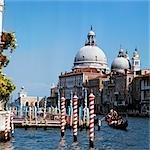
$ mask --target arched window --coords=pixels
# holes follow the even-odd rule
[[[30,103],[26,102],[26,106],[30,105],[28,104]]]

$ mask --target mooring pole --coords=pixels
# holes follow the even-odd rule
[[[65,99],[63,96],[61,99],[61,135],[62,139],[64,137],[65,125],[65,121],[66,123],[65,118]]]
[[[78,125],[77,127],[78,123],[78,97],[75,95],[74,94],[73,101],[73,136],[74,140],[72,141],[77,142],[77,133]]]
[[[71,94],[70,105],[70,127],[72,127],[73,114],[72,102],[73,98],[73,92],[71,90]]]
[[[89,139],[90,148],[94,148],[94,101],[95,97],[92,92],[89,96],[90,106],[90,126]]]
[[[5,140],[6,142],[9,138],[8,127],[9,129],[8,124],[9,114],[7,112],[5,115],[5,132],[4,137],[5,135]]]
[[[58,112],[60,115],[60,91],[58,89]]]
[[[12,111],[10,116],[11,128],[11,135],[13,138],[14,134],[14,126],[13,117],[13,113]]]

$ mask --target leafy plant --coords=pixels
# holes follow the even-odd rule
[[[10,94],[14,91],[16,87],[15,86],[12,82],[11,79],[7,78],[2,72],[2,68],[7,66],[9,62],[9,59],[5,53],[6,50],[10,50],[10,53],[12,53],[16,47],[17,46],[16,42],[16,38],[14,32],[2,32],[1,38],[0,49],[0,109],[5,109],[4,107],[7,102],[8,102]]]
[[[14,50],[14,48],[15,50],[17,46],[16,42],[16,38],[14,32],[2,32],[1,41],[2,43],[3,41],[3,49],[7,49],[10,48],[10,49],[11,54]]]
[[[9,61],[8,57],[4,54],[5,49],[6,50],[10,50],[10,53],[12,53],[17,46],[16,42],[16,38],[14,32],[2,32],[1,38],[0,51],[0,69],[2,69],[2,67],[6,67],[8,65]]]
[[[10,96],[10,94],[14,91],[16,87],[15,86],[12,82],[11,79],[7,78],[6,77],[6,76],[1,73],[0,74],[0,99],[4,99]]]

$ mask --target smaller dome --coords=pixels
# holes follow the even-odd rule
[[[130,65],[128,60],[126,58],[122,57],[117,57],[117,59],[116,57],[112,63],[111,68],[111,69],[115,71],[119,70],[130,69]]]

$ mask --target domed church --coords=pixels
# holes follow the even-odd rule
[[[92,89],[92,91],[95,96],[95,113],[99,113],[108,112],[109,107],[117,106],[121,107],[126,105],[132,98],[127,92],[129,90],[128,88],[134,78],[139,72],[141,70],[140,65],[140,58],[137,47],[134,52],[131,61],[127,51],[125,51],[121,48],[120,48],[116,58],[112,61],[111,68],[111,72],[109,69],[106,56],[103,50],[97,45],[96,39],[96,35],[91,26],[90,32],[88,32],[86,41],[84,45],[76,54],[74,58],[73,66],[71,70],[63,73],[59,76],[58,89],[58,108],[60,108],[60,99],[62,95],[65,97],[67,104],[67,108],[72,105],[72,101],[74,93],[78,96],[78,100],[79,106],[84,106],[84,102],[88,100],[88,96]]]
[[[79,100],[83,100],[85,97],[85,91],[87,86],[88,81],[92,79],[98,78],[106,79],[109,71],[107,60],[107,58],[103,50],[97,46],[96,39],[96,35],[91,26],[91,30],[88,32],[86,41],[84,46],[79,50],[75,56],[73,66],[71,69],[71,71],[69,72],[62,73],[59,77],[59,83],[58,88],[59,86],[59,94],[62,95],[62,93],[63,93],[66,99],[69,100],[71,99],[71,93],[77,93]]]
[[[111,65],[111,72],[114,73],[122,73],[124,74],[126,69],[126,71],[132,71],[134,72],[140,70],[140,59],[139,54],[137,49],[137,47],[133,53],[132,62],[131,64],[128,54],[127,50],[126,53],[121,47],[118,54],[118,55],[113,61]]]

